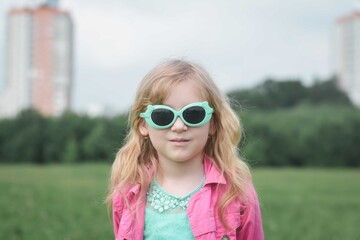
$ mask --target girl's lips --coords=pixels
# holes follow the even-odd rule
[[[188,144],[189,140],[185,139],[173,139],[169,141],[173,144],[175,145],[173,146],[184,146]]]
[[[172,139],[169,141],[174,142],[187,142],[190,140],[184,139]]]

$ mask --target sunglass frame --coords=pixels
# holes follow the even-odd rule
[[[191,103],[185,106],[180,110],[178,111],[168,106],[164,105],[148,105],[146,111],[141,113],[140,112],[140,117],[145,119],[146,123],[150,126],[156,129],[163,129],[170,128],[175,122],[178,117],[182,120],[184,124],[190,127],[199,127],[204,125],[208,122],[209,122],[211,118],[214,111],[215,110],[211,107],[210,107],[208,101],[203,101],[205,102],[199,102]],[[171,111],[174,115],[174,117],[172,121],[168,124],[164,126],[159,125],[154,122],[153,121],[151,117],[152,114],[155,109],[165,109]],[[205,116],[203,120],[201,122],[197,123],[190,123],[185,120],[183,116],[183,112],[187,110],[187,109],[193,107],[202,107],[205,111]]]

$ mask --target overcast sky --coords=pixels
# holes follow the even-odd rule
[[[145,74],[155,65],[167,58],[183,58],[200,63],[208,70],[221,89],[225,92],[231,89],[251,87],[262,82],[267,76],[279,79],[292,78],[302,79],[305,84],[311,84],[315,77],[326,78],[334,72],[331,59],[332,31],[337,17],[353,12],[356,8],[355,0],[181,0],[127,1],[105,0],[62,0],[59,6],[71,12],[75,26],[75,69],[73,97],[73,108],[81,112],[91,106],[101,105],[114,110],[125,111],[132,103],[137,86]],[[37,0],[0,0],[0,87],[3,87],[4,78],[6,14],[11,7],[37,2]]]

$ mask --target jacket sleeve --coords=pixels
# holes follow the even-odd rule
[[[256,192],[252,184],[249,187],[249,194],[250,198],[248,204],[242,206],[240,213],[241,217],[241,226],[237,234],[237,239],[244,240],[264,240],[264,235],[262,226],[262,222],[260,209],[258,197]]]
[[[115,195],[112,201],[112,209],[113,227],[115,239],[117,239],[118,232],[119,228],[119,226],[123,211],[123,200],[120,195]]]

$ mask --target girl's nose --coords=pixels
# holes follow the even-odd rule
[[[179,118],[181,117],[177,117],[177,118],[174,124],[171,128],[172,131],[176,131],[177,132],[182,131],[186,131],[187,129],[187,125],[185,125],[185,123]]]

